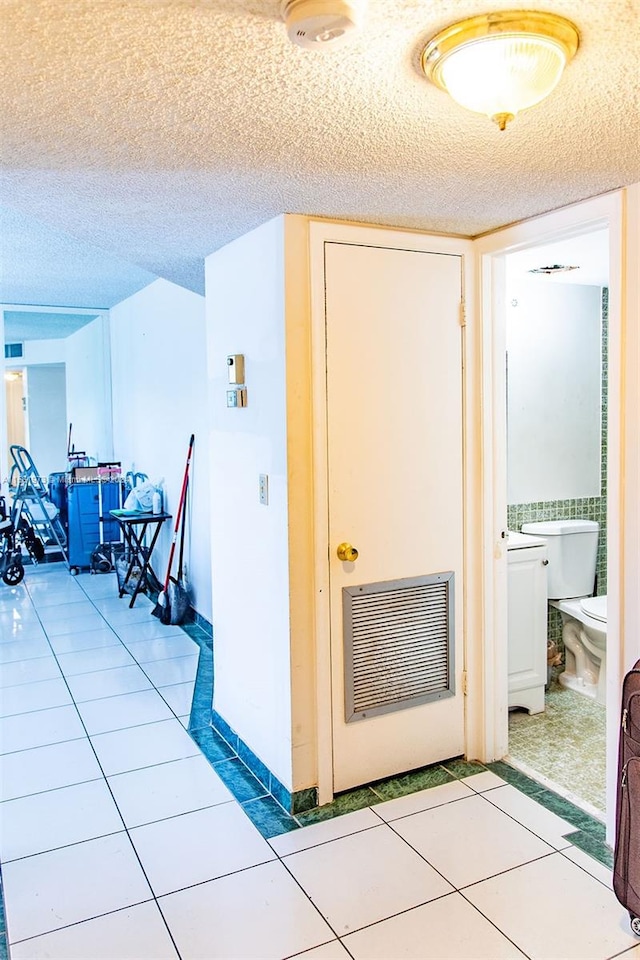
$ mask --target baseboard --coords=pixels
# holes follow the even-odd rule
[[[213,627],[211,622],[197,611],[193,606],[190,606],[186,618],[186,622],[195,624],[205,631],[209,637],[213,638]]]
[[[289,791],[247,745],[217,711],[211,710],[211,724],[216,731],[231,747],[242,761],[287,813],[293,815],[312,809],[317,806],[318,802],[317,788],[315,787],[293,792]]]

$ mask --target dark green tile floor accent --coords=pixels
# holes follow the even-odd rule
[[[227,742],[210,726],[205,726],[195,729],[189,728],[189,733],[191,737],[200,748],[210,763],[214,765],[219,761],[228,760],[236,756],[234,752]]]
[[[602,823],[569,801],[533,780],[503,761],[487,764],[487,768],[553,813],[572,824],[576,830],[567,834],[566,839],[575,846],[580,848],[606,867],[611,868],[613,855],[611,849],[606,843],[606,828]]]
[[[607,867],[612,866],[612,852],[606,844],[604,825],[579,808],[503,761],[487,764],[456,758],[339,794],[328,804],[307,810],[308,805],[316,795],[315,787],[292,795],[297,810],[292,817],[269,792],[268,788],[245,765],[234,749],[211,725],[211,710],[213,687],[213,666],[212,639],[208,632],[197,624],[184,624],[183,629],[201,647],[189,726],[189,733],[265,839],[383,802],[489,770],[575,827],[575,831],[567,835],[567,840]],[[2,939],[6,937],[0,925],[0,960],[3,960]]]
[[[316,807],[317,803],[317,787],[297,791],[292,794],[293,813],[295,815]]]
[[[245,802],[240,805],[264,837],[271,838],[299,828],[299,825],[271,795]]]
[[[1,870],[0,872],[0,960],[8,960],[9,955],[8,950],[8,943],[6,929],[6,919],[4,905],[4,897],[3,892]]]
[[[201,627],[191,624],[183,625],[183,630],[199,645],[200,652],[189,721],[189,731],[205,727],[210,721],[213,690],[213,659],[212,640]]]
[[[455,779],[454,775],[442,766],[433,766],[371,784],[371,789],[384,801],[393,799],[449,782]]]
[[[319,822],[392,799],[485,771],[487,768],[478,763],[470,763],[456,758],[443,764],[437,764],[383,780],[336,795],[333,802],[295,816],[302,826]]]
[[[442,763],[337,795],[331,803],[295,816],[301,827],[320,822],[391,799],[483,772],[490,771],[575,827],[575,831],[565,835],[568,841],[586,852],[599,862],[608,867],[612,866],[612,852],[605,841],[605,826],[587,813],[503,761],[485,764],[454,759]]]
[[[362,787],[336,795],[331,803],[318,807],[304,813],[297,815],[296,819],[302,827],[315,823],[318,823],[351,812],[369,807],[381,802],[382,798],[375,793],[370,787]]]
[[[237,756],[226,760],[212,763],[214,769],[237,800],[241,803],[269,795],[264,785],[255,777]]]
[[[577,847],[610,869],[613,869],[613,851],[604,841],[600,841],[588,833],[579,831],[567,837],[573,845]]]
[[[211,633],[198,622],[184,624],[182,628],[199,646],[200,652],[189,721],[188,731],[214,769],[254,823],[265,837],[272,837],[299,827],[299,825],[270,794],[266,786],[255,776],[238,755],[237,750],[211,725],[213,693],[213,641]],[[315,790],[308,793],[315,795]]]
[[[442,765],[455,779],[463,779],[485,771],[488,767],[476,761],[466,761],[460,758],[445,761]]]

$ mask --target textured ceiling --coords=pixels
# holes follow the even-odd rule
[[[78,240],[62,231],[43,224],[11,208],[0,205],[0,302],[7,304],[100,308],[109,308],[156,279],[154,275],[115,256],[105,256],[104,252],[84,240]]]
[[[111,257],[202,292],[203,257],[230,240],[281,212],[323,215],[471,236],[640,180],[638,77],[640,73],[640,0],[547,0],[539,6],[571,18],[579,27],[582,45],[554,94],[540,106],[522,113],[502,135],[489,120],[464,111],[420,74],[418,56],[426,40],[441,27],[468,15],[519,6],[507,0],[369,0],[363,29],[349,44],[326,52],[307,51],[291,45],[279,16],[280,0],[0,0],[3,44],[0,125],[2,152],[2,199],[8,207],[100,252],[106,269]],[[45,302],[28,294],[28,276],[21,277],[27,302]]]
[[[64,313],[57,311],[46,312],[11,310],[4,310],[5,334],[4,338],[6,343],[12,343],[33,340],[64,339],[73,334],[87,324],[96,319],[97,314]]]

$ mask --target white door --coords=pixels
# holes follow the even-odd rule
[[[462,334],[460,318],[462,264],[460,256],[342,243],[325,244],[325,288],[327,373],[329,531],[334,792],[464,753],[463,644],[463,505]],[[382,705],[355,710],[352,686],[368,682],[354,662],[361,653],[345,652],[344,636],[355,637],[358,631],[349,625],[352,597],[366,596],[370,584],[384,584],[373,589],[391,592],[392,602],[401,607],[415,586],[394,581],[436,576],[435,580],[417,588],[419,608],[423,591],[446,584],[451,640],[446,652],[448,678],[445,692],[405,698],[402,709],[385,702],[385,687],[400,681],[386,677],[386,664],[392,662],[395,639],[382,636],[395,615],[384,613],[375,626],[365,617],[365,648],[383,650],[383,656],[371,666],[375,681],[370,692]],[[412,626],[402,625],[394,669],[411,673],[399,683],[415,695]],[[355,562],[338,559],[337,548],[345,542],[359,550]],[[416,613],[415,603],[406,616]],[[349,608],[343,618],[344,600]]]

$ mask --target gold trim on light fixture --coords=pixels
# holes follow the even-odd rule
[[[516,113],[539,102],[550,94],[560,79],[563,69],[576,53],[579,43],[578,30],[572,22],[558,15],[526,10],[497,12],[469,18],[445,28],[430,40],[422,53],[421,64],[427,78],[469,109],[489,115],[503,131]]]

